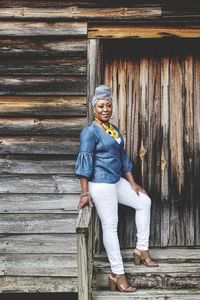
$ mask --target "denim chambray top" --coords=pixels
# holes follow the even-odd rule
[[[119,132],[119,136],[121,140],[120,144],[112,137],[108,135],[105,131],[98,126],[93,123],[83,129],[80,136],[80,147],[79,152],[76,163],[75,169],[75,173],[79,178],[83,177],[87,177],[89,181],[99,183],[115,183],[120,180],[123,171],[128,172],[132,170],[132,163],[129,159],[125,151],[124,146],[124,142],[123,138],[121,134],[116,127],[114,128]]]

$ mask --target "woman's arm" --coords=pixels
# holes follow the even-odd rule
[[[147,193],[141,186],[136,183],[133,176],[131,172],[124,172],[124,174],[126,178],[129,182],[131,185],[133,189],[137,194],[138,196],[140,191],[141,192],[147,195]]]
[[[93,207],[93,203],[91,198],[89,194],[88,183],[88,179],[84,177],[82,177],[81,179],[80,177],[81,191],[81,196],[78,206],[78,210],[79,210],[85,205],[88,203],[91,207]]]

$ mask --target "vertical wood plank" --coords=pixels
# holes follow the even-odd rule
[[[88,122],[91,122],[93,119],[93,110],[91,102],[92,96],[93,98],[94,92],[96,87],[101,84],[102,80],[102,41],[98,39],[88,39],[87,42],[87,52],[88,56],[87,61],[87,80],[88,84],[87,86],[88,116]]]
[[[160,71],[160,62],[159,58],[153,56],[148,59],[148,112],[148,153],[147,157],[148,161],[148,171],[147,175],[148,185],[148,191],[152,199],[151,212],[151,234],[150,241],[152,246],[160,246],[160,222],[161,224],[160,215],[160,211],[161,207],[160,202],[160,158],[161,154],[160,143],[160,96],[161,93],[160,88],[161,84]]]
[[[200,225],[199,227],[200,221],[200,200],[199,202],[200,188],[199,182],[200,174],[200,56],[198,55],[199,56],[195,56],[194,61],[194,180],[193,178],[194,186],[194,195],[195,215],[194,213],[195,221],[195,242],[196,246],[200,246]]]
[[[149,144],[148,139],[148,116],[149,112],[148,111],[148,60],[145,56],[140,59],[140,114],[139,127],[141,131],[140,149],[139,152],[140,159],[141,165],[141,174],[142,184],[146,189],[147,187],[147,177],[146,177],[148,170],[148,161],[147,157],[148,145]]]
[[[169,189],[169,180],[168,182],[169,174],[169,58],[164,56],[161,60],[161,166],[160,164],[161,170],[161,225],[160,223],[161,229],[161,246],[167,246],[169,238],[169,212],[170,208]]]
[[[170,237],[169,246],[181,246],[184,242],[184,225],[182,221],[183,219],[183,210],[184,206],[182,202],[182,198],[181,195],[183,190],[184,180],[184,168],[183,145],[183,101],[182,97],[183,79],[182,61],[176,56],[173,56],[170,61],[170,132],[169,136],[170,150],[170,161],[171,165],[170,174],[170,203],[171,201],[170,210]]]
[[[119,107],[119,124],[120,130],[124,139],[125,145],[126,143],[126,138],[127,140],[126,133],[127,133],[126,128],[127,117],[126,102],[126,95],[127,89],[126,91],[127,86],[126,79],[127,81],[126,70],[126,60],[123,58],[119,58],[118,67],[118,89]]]
[[[103,58],[102,54],[103,48],[103,44],[102,40],[94,39],[88,39],[87,42],[87,52],[88,56],[87,67],[87,78],[88,82],[87,89],[87,98],[88,106],[87,104],[88,110],[87,109],[88,117],[88,122],[90,123],[93,119],[93,108],[91,102],[91,98],[93,97],[95,90],[96,87],[102,83],[103,73]],[[100,252],[101,244],[101,236],[100,223],[97,215],[96,213],[94,217],[94,221],[96,228],[96,230],[94,234],[94,240],[95,248],[98,254]]]
[[[183,105],[184,111],[183,129],[184,131],[183,137],[184,153],[184,164],[185,170],[184,190],[182,196],[184,200],[183,219],[184,226],[188,229],[185,231],[184,244],[188,246],[195,244],[194,229],[195,200],[194,195],[193,186],[194,188],[193,167],[193,163],[194,159],[193,157],[194,147],[193,143],[194,139],[193,133],[194,127],[194,118],[193,113],[194,115],[193,96],[193,56],[188,55],[183,58],[184,62],[184,67],[185,71],[184,78],[184,86],[185,90],[183,99],[184,103]]]

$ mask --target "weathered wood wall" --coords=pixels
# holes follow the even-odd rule
[[[1,21],[0,26],[0,122],[0,215],[0,263],[1,267],[0,290],[4,292],[15,291],[35,292],[60,291],[77,291],[77,252],[75,231],[77,216],[76,210],[80,188],[78,182],[74,177],[74,167],[76,155],[78,150],[79,134],[86,122],[86,44],[87,24],[66,22],[49,24],[45,22],[21,22]]]
[[[94,86],[87,86],[87,33],[94,32],[93,25],[100,24],[140,23],[149,24],[156,23],[198,25],[200,13],[199,1],[181,2],[177,1],[95,1],[91,0],[85,1],[46,0],[40,1],[24,0],[20,1],[2,0],[0,4],[0,164],[0,291],[7,292],[23,291],[27,292],[44,291],[77,291],[76,250],[75,236],[76,208],[80,186],[74,176],[74,164],[77,151],[80,131],[86,123],[86,96],[93,92]],[[196,125],[194,132],[195,161],[198,160],[199,130]],[[198,114],[194,109],[194,122],[199,123]],[[99,83],[99,74],[95,74],[93,83]],[[199,173],[195,170],[196,188]],[[91,40],[88,49],[95,48]],[[200,229],[196,228],[196,240]],[[91,72],[88,77],[88,84],[92,76]],[[196,90],[200,90],[196,79]],[[164,126],[168,119],[162,119]],[[200,216],[196,210],[196,219]],[[197,60],[195,67],[199,70]],[[97,53],[94,60],[99,59]],[[94,63],[90,67],[95,70]],[[91,31],[86,29],[91,25]],[[163,71],[163,77],[168,75]],[[197,107],[199,102],[195,99]],[[196,72],[196,78],[200,75]],[[167,94],[166,85],[164,89]]]
[[[120,127],[126,141],[127,150],[135,165],[134,172],[136,179],[146,188],[152,199],[151,246],[199,246],[199,218],[200,210],[198,198],[200,188],[195,176],[199,177],[200,168],[198,155],[200,147],[199,138],[199,117],[200,113],[199,106],[200,92],[199,88],[200,76],[200,44],[199,40],[187,42],[187,40],[177,41],[170,40],[166,41],[114,41],[104,41],[104,66],[105,82],[112,87],[115,100],[113,122]],[[120,235],[122,248],[135,246],[134,212],[121,206]]]

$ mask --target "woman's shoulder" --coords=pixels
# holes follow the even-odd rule
[[[95,132],[95,126],[92,122],[91,124],[89,124],[83,128],[82,132],[81,130],[81,135],[88,135],[93,136]]]

